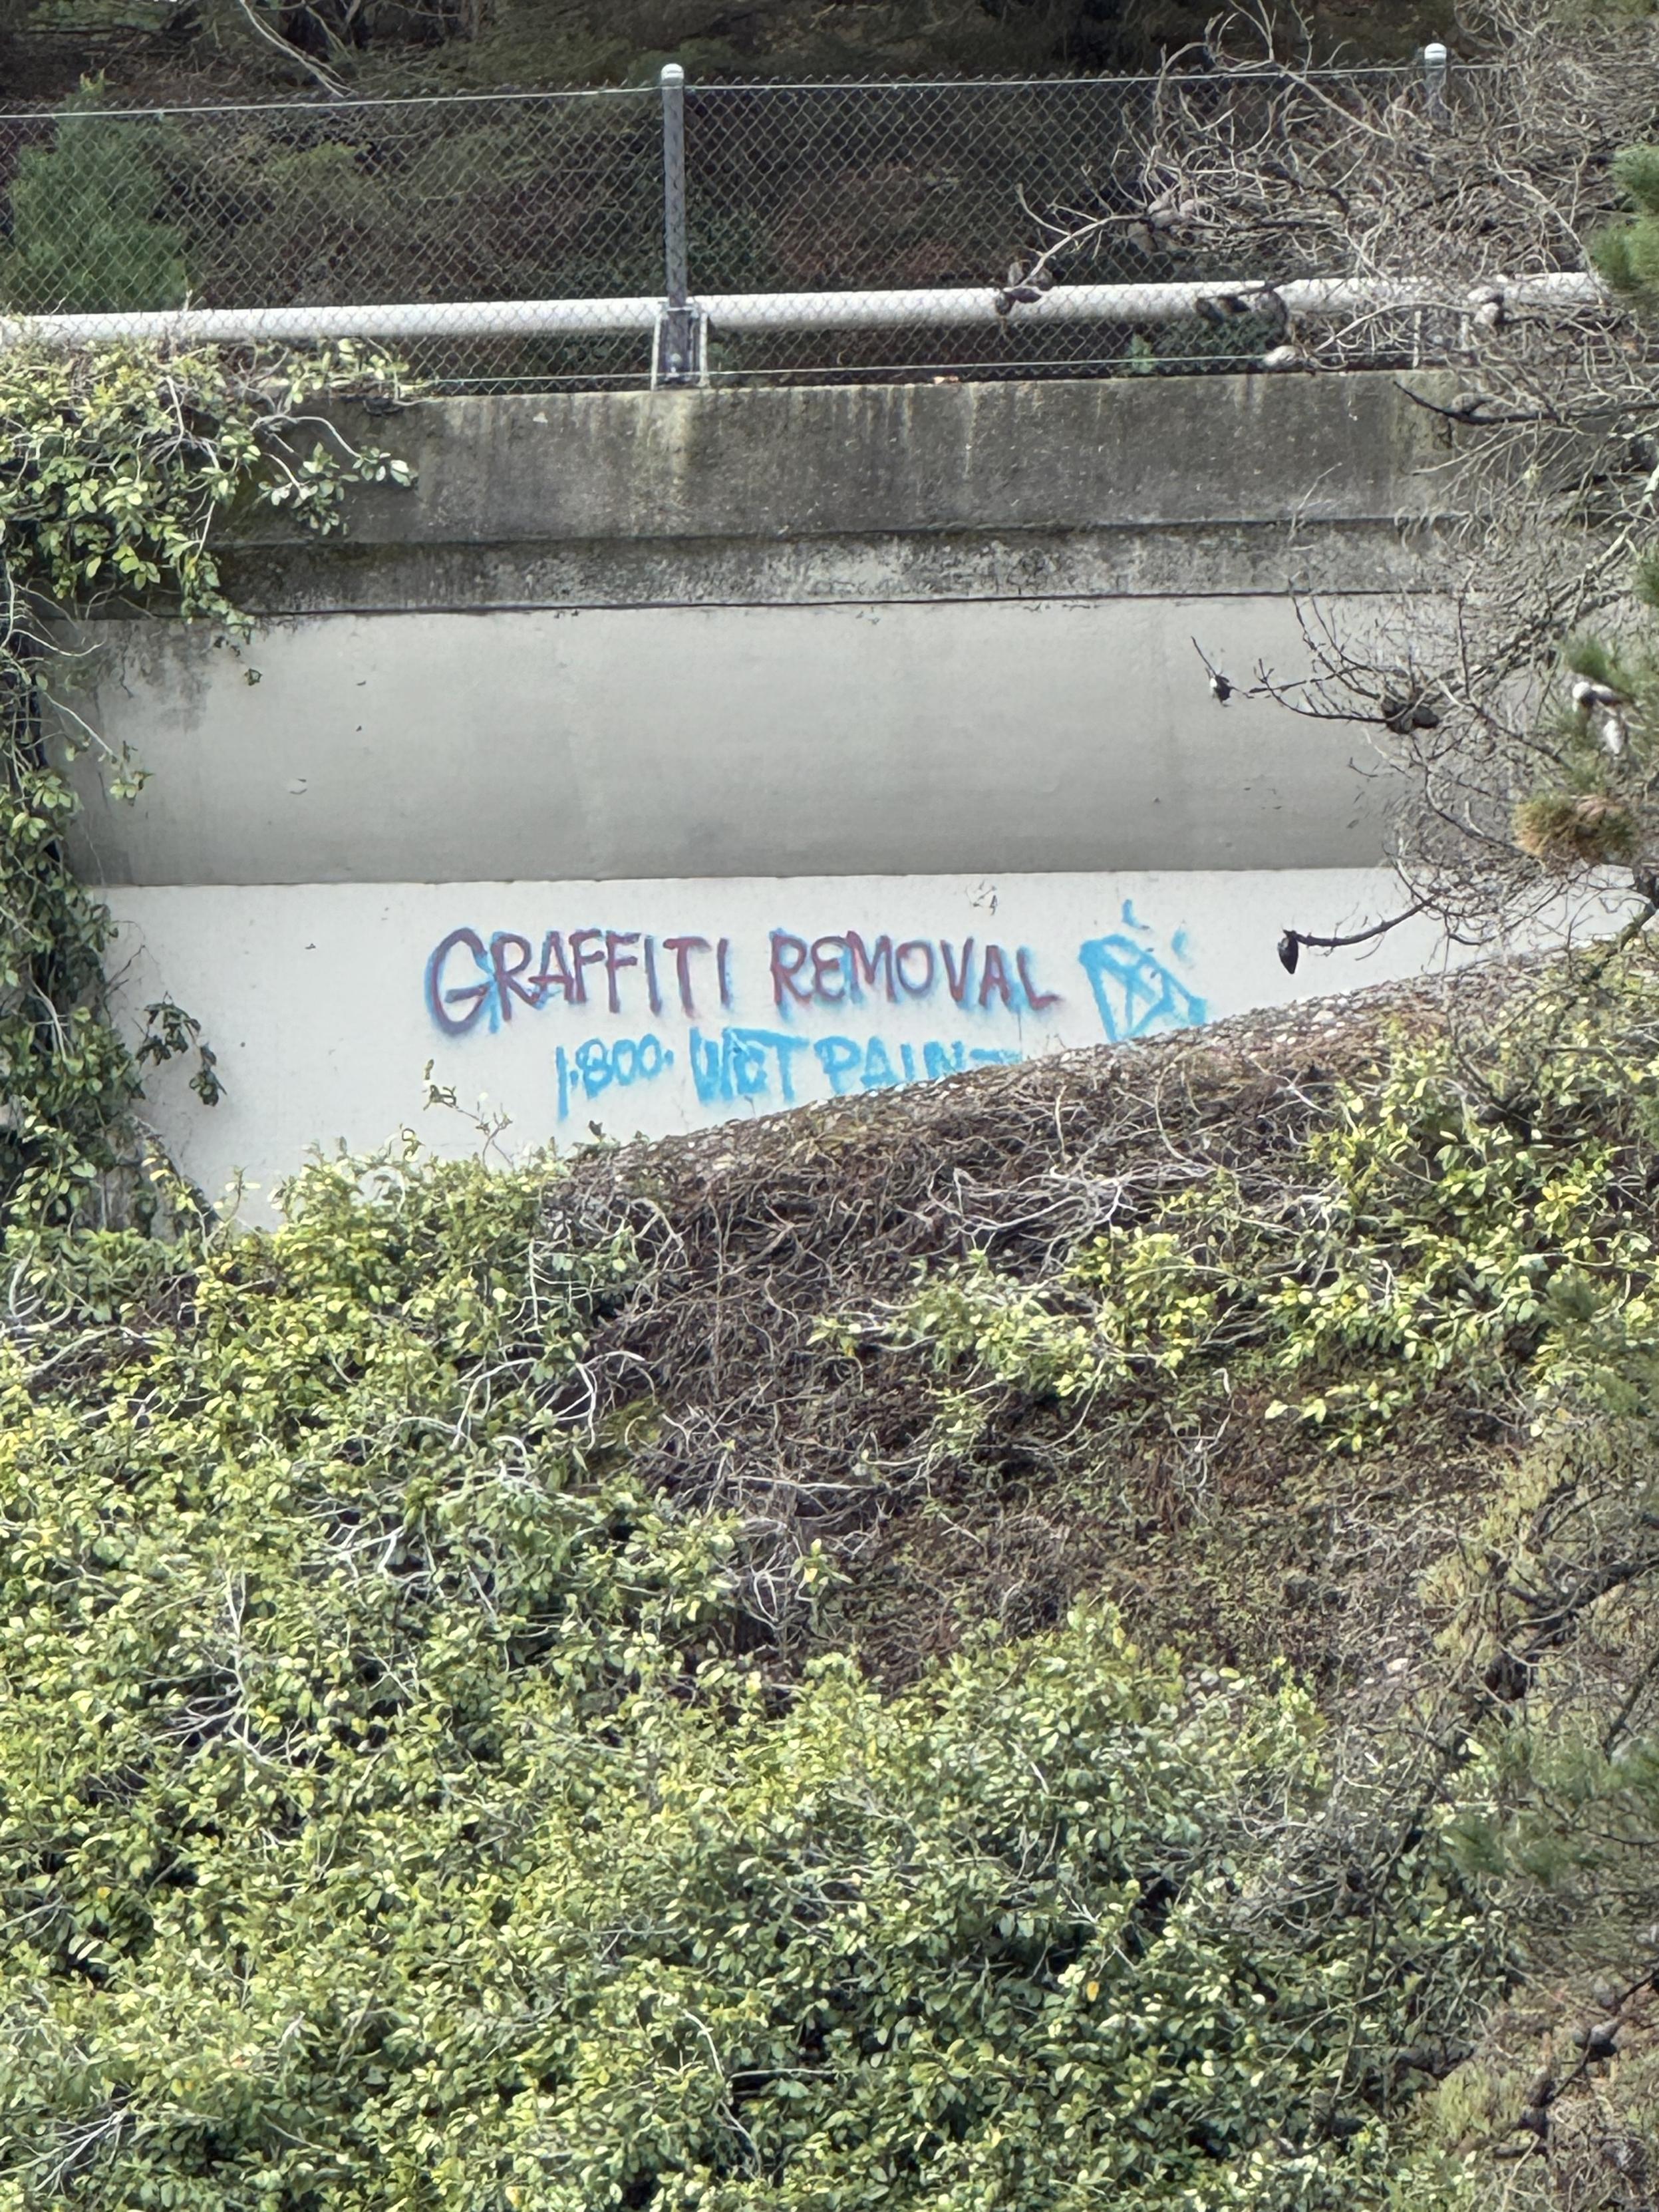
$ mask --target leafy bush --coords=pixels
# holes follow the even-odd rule
[[[73,658],[64,653],[58,619],[118,599],[237,629],[245,625],[221,587],[215,536],[238,501],[285,507],[319,533],[337,526],[347,482],[408,482],[405,465],[320,424],[313,410],[325,398],[397,391],[396,371],[347,347],[304,355],[107,348],[84,354],[13,348],[0,354],[0,530],[10,596],[0,646],[0,1224],[83,1218],[97,1208],[101,1179],[134,1149],[128,1116],[137,1088],[132,1061],[106,1014],[102,969],[108,913],[72,874],[64,842],[76,805],[63,757],[98,741],[73,709]],[[115,794],[134,795],[143,771],[124,754],[109,759]]]
[[[314,1164],[291,1190],[291,1222],[272,1235],[80,1237],[54,1247],[57,1285],[0,1346],[0,2205],[234,2208],[927,2206],[1291,2206],[1380,2197],[1399,2159],[1400,2052],[1449,2035],[1500,1966],[1504,1937],[1430,1826],[1377,1857],[1364,1839],[1382,1801],[1334,1796],[1306,1697],[1142,1656],[1097,1613],[1022,1646],[980,1641],[906,1695],[885,1699],[843,1659],[822,1659],[792,1688],[751,1665],[733,1595],[738,1528],[642,1495],[629,1471],[629,1422],[583,1427],[588,1341],[640,1263],[624,1238],[550,1251],[536,1237],[550,1170],[420,1164]]]
[[[166,218],[166,183],[160,161],[164,126],[103,114],[106,94],[101,81],[91,80],[57,110],[62,120],[52,144],[28,146],[21,155],[10,187],[10,236],[0,257],[0,297],[11,310],[28,313],[172,309],[185,303],[187,280],[179,234]]]
[[[1279,1394],[1269,1413],[1297,1419],[1352,1452],[1386,1440],[1399,1416],[1447,1385],[1497,1401],[1547,1397],[1584,1346],[1582,1301],[1619,1315],[1618,1342],[1603,1347],[1603,1364],[1625,1364],[1659,1346],[1654,1214],[1648,1192],[1659,1060],[1648,1043],[1608,1040],[1592,1019],[1572,1024],[1536,1062],[1534,1089],[1517,1104],[1504,1102],[1502,1080],[1474,1083],[1449,1041],[1399,1044],[1380,1083],[1344,1085],[1276,1192],[1248,1195],[1224,1170],[1157,1201],[1150,1214],[1087,1243],[1036,1284],[998,1272],[986,1254],[922,1277],[898,1325],[900,1340],[921,1343],[950,1379],[939,1390],[941,1443],[966,1449],[994,1404],[1011,1392],[1132,1408],[1151,1401],[1192,1422],[1252,1388]]]

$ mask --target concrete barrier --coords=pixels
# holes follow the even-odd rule
[[[671,1132],[1015,1061],[1049,1050],[1160,1034],[1260,1005],[1410,973],[1437,954],[1434,931],[1410,924],[1360,957],[1305,957],[1294,981],[1280,969],[1273,948],[1284,927],[1361,925],[1389,911],[1395,890],[1385,871],[1305,871],[931,877],[126,888],[113,894],[128,998],[139,1006],[169,989],[204,1022],[227,1087],[220,1105],[204,1111],[176,1064],[151,1082],[154,1108],[183,1165],[216,1194],[241,1170],[269,1191],[313,1143],[367,1147],[409,1126],[438,1150],[471,1150],[480,1133],[462,1114],[425,1109],[427,1073],[484,1121],[507,1115],[501,1149]]]
[[[1285,994],[1272,941],[1286,921],[1315,927],[1379,910],[1385,806],[1360,732],[1211,696],[1194,641],[1237,678],[1302,663],[1298,592],[1364,617],[1376,596],[1421,584],[1413,547],[1439,428],[1386,376],[563,395],[442,402],[346,429],[409,455],[416,488],[355,493],[347,535],[317,543],[275,515],[224,550],[228,581],[259,624],[246,643],[161,621],[96,624],[88,718],[153,771],[136,805],[112,801],[83,757],[79,860],[122,916],[135,1004],[166,991],[210,1022],[231,1096],[199,1131],[164,1090],[167,1126],[209,1182],[237,1164],[268,1182],[307,1137],[372,1141],[416,1110],[426,1059],[460,1090],[507,1098],[525,1139],[603,1125],[658,1129],[955,1066],[1112,1033],[1100,1010],[1116,959],[1154,1025]],[[674,997],[674,938],[728,945],[727,991],[687,1004]],[[831,998],[777,1000],[772,932],[807,945]],[[1422,936],[1389,941],[1388,963],[1423,957]],[[448,938],[434,1014],[426,963]],[[962,983],[968,939],[993,972]],[[731,1042],[770,1028],[790,1048]],[[598,971],[614,938],[634,960]]]

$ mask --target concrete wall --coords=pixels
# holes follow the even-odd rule
[[[412,458],[417,487],[355,494],[346,535],[319,543],[270,515],[223,552],[230,587],[260,619],[248,642],[154,621],[100,623],[89,639],[88,720],[153,771],[136,806],[112,802],[84,756],[80,861],[122,915],[135,1003],[166,990],[209,1021],[233,1089],[209,1136],[161,1109],[208,1182],[236,1164],[269,1182],[307,1137],[373,1141],[415,1110],[426,1058],[461,1090],[507,1097],[527,1139],[593,1119],[574,1054],[610,1097],[605,1125],[661,1128],[957,1060],[1105,1035],[1099,962],[1146,957],[1155,1023],[1284,994],[1272,942],[1287,920],[1320,926],[1376,903],[1384,799],[1353,730],[1210,697],[1194,641],[1237,678],[1304,663],[1294,592],[1364,623],[1380,593],[1411,588],[1437,431],[1388,378],[1255,378],[453,400],[344,428]],[[638,970],[612,1013],[550,983],[537,1005],[497,979],[463,1035],[433,1019],[422,981],[432,947],[458,929],[527,944],[545,974],[547,938],[728,940],[734,965],[725,1003],[647,1006],[662,1062],[641,1077]],[[933,945],[932,998],[901,982],[882,1004],[777,1002],[762,957],[771,933]],[[1013,958],[967,1021],[944,980],[945,940]],[[800,1050],[730,1042],[787,1017]],[[445,972],[468,988],[470,939],[455,939]],[[1019,947],[1036,982],[1020,1005]]]
[[[1362,924],[1390,909],[1387,874],[1369,871],[1186,872],[1086,875],[131,888],[113,894],[125,988],[137,1006],[169,989],[204,1023],[228,1089],[217,1108],[202,1109],[177,1066],[152,1082],[153,1106],[184,1167],[215,1194],[241,1169],[268,1191],[313,1143],[368,1148],[409,1125],[440,1150],[471,1150],[477,1133],[459,1115],[423,1110],[427,1067],[464,1108],[511,1115],[503,1147],[671,1131],[1122,1037],[1154,1035],[1260,1005],[1410,972],[1437,951],[1432,931],[1413,924],[1361,956],[1306,957],[1294,981],[1283,974],[1273,947],[1286,924],[1326,929]]]
[[[1432,486],[1423,468],[1445,457],[1443,423],[1405,398],[1393,375],[1356,374],[1334,380],[1264,376],[518,397],[454,400],[382,418],[344,417],[350,435],[394,448],[418,471],[413,493],[377,489],[356,495],[348,534],[319,549],[278,513],[243,539],[227,571],[240,598],[271,612],[561,605],[798,604],[836,600],[1280,591],[1289,573],[1305,572],[1337,588],[1374,589],[1381,574],[1409,574],[1397,551],[1401,517],[1424,514]]]
[[[374,882],[1364,865],[1378,854],[1377,796],[1354,732],[1243,700],[1216,707],[1192,639],[1224,667],[1294,664],[1301,647],[1286,602],[1231,597],[501,611],[313,617],[267,631],[239,659],[178,629],[135,629],[114,687],[100,685],[95,719],[134,747],[154,778],[135,806],[87,793],[85,858],[107,883]]]
[[[1374,792],[1354,766],[1354,732],[1242,702],[1215,708],[1192,639],[1236,675],[1302,659],[1291,586],[1362,597],[1412,575],[1400,518],[1419,507],[1434,423],[1389,380],[1254,378],[465,400],[349,427],[412,455],[418,487],[360,495],[342,540],[294,543],[280,519],[226,561],[230,586],[265,622],[250,647],[160,623],[101,625],[90,718],[155,771],[137,807],[108,804],[88,763],[84,864],[103,881],[155,884],[1361,865],[1378,852]]]

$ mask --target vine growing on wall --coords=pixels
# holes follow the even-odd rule
[[[67,769],[76,753],[95,750],[116,797],[135,798],[145,778],[140,763],[106,745],[75,706],[88,658],[70,629],[73,617],[149,608],[243,635],[250,624],[226,593],[214,547],[216,533],[239,508],[277,507],[319,533],[341,526],[343,495],[350,483],[409,482],[408,466],[377,446],[354,441],[326,404],[353,397],[398,397],[398,371],[347,346],[303,353],[117,348],[72,353],[21,349],[0,355],[0,1226],[62,1224],[87,1218],[113,1171],[132,1159],[140,1060],[195,1056],[194,1087],[207,1103],[218,1095],[213,1060],[191,1018],[168,1000],[149,1010],[149,1028],[135,1056],[112,1018],[103,961],[112,928],[107,909],[71,867],[66,838],[77,801]]]

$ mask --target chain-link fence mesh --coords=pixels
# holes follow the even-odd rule
[[[0,302],[33,314],[198,306],[227,309],[422,302],[454,310],[420,346],[423,366],[455,380],[641,378],[650,371],[650,332],[470,342],[467,303],[654,295],[662,286],[661,106],[654,92],[630,90],[565,95],[277,105],[125,114],[92,109],[0,120],[0,167],[9,215],[0,258]]]
[[[1040,241],[1042,220],[1056,209],[1127,204],[1157,85],[1149,81],[1057,81],[792,88],[711,87],[687,94],[688,221],[695,285],[706,292],[927,291],[1002,284],[1016,256]],[[811,370],[866,374],[919,367],[976,376],[1096,368],[1124,358],[1132,333],[1101,322],[1041,325],[1012,314],[986,327],[902,327],[838,332],[774,331],[710,335],[711,366],[719,373],[754,377]],[[1097,281],[1137,282],[1200,271],[1194,263],[1106,240],[1085,273]],[[1165,351],[1194,349],[1200,334],[1183,325],[1160,334]]]
[[[643,382],[661,362],[655,319],[665,285],[664,97],[652,88],[565,94],[281,104],[127,113],[84,105],[0,118],[0,306],[21,314],[425,304],[439,311],[402,352],[421,373],[453,385]],[[1144,150],[1154,131],[1158,80],[1049,80],[1046,82],[692,86],[684,94],[686,242],[691,302],[715,295],[915,295],[916,321],[890,298],[875,328],[708,327],[701,373],[711,380],[1113,373],[1224,366],[1260,349],[1259,334],[1179,321],[1141,330],[1106,319],[1051,320],[987,312],[988,296],[1060,210],[1133,210],[1145,200]],[[1062,270],[1062,281],[1145,283],[1251,272],[1216,269],[1127,220],[1102,234],[1085,269]],[[479,302],[593,302],[547,334],[480,336]],[[1182,79],[1182,99],[1213,99],[1218,125],[1271,99],[1271,82]],[[1418,83],[1415,73],[1360,72],[1340,82],[1366,98]],[[954,325],[939,313],[942,292],[978,287],[975,316]]]

